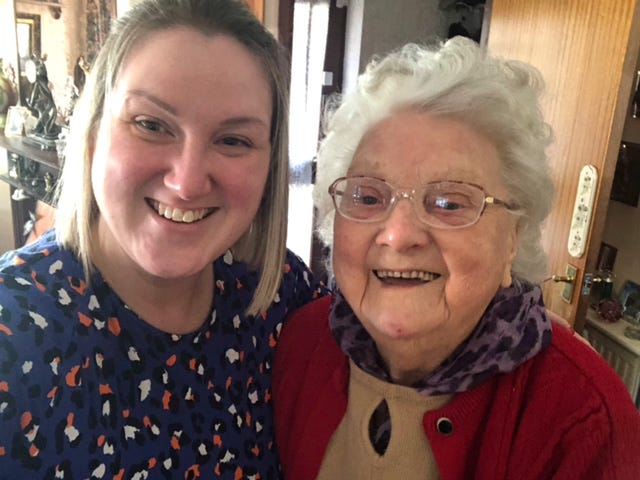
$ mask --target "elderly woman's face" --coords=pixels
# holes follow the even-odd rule
[[[418,218],[411,201],[400,198],[387,219],[371,223],[359,223],[336,214],[333,256],[335,274],[338,285],[357,316],[376,342],[397,382],[408,374],[429,371],[442,361],[471,332],[499,286],[511,283],[510,270],[517,243],[516,218],[503,207],[488,205],[476,224],[458,229],[431,228]],[[409,110],[396,113],[374,126],[361,140],[347,175],[364,175],[383,179],[398,189],[415,189],[436,181],[462,181],[481,186],[487,194],[505,200],[511,198],[499,175],[500,161],[497,150],[487,138],[459,121]]]

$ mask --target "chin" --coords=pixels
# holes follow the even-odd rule
[[[209,262],[203,264],[201,257],[198,262],[190,263],[184,261],[178,262],[162,262],[164,263],[150,262],[146,267],[142,267],[151,275],[165,280],[184,278],[196,275],[203,271],[211,263]]]
[[[370,305],[362,304],[360,311],[355,313],[361,320],[366,318],[366,322],[362,322],[366,329],[374,336],[372,332],[374,330],[375,336],[379,336],[390,339],[405,340],[424,335],[425,331],[433,329],[434,326],[425,322],[431,323],[434,319],[426,319],[425,312],[430,310],[423,305],[418,305],[412,302],[410,298],[400,299],[395,298],[391,299],[387,298],[385,303],[389,305],[396,305],[398,308],[393,308],[383,307],[383,302],[376,302]]]
[[[368,322],[368,324],[364,324],[365,328],[376,341],[380,340],[387,341],[395,341],[410,340],[423,332],[418,327],[418,325],[408,323],[401,320],[399,322],[397,313],[389,315],[394,318],[387,319],[378,317],[372,322]]]

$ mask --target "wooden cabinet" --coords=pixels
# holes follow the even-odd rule
[[[24,232],[24,227],[36,214],[39,201],[52,206],[54,189],[59,175],[59,166],[57,153],[53,151],[42,150],[25,142],[23,137],[6,137],[0,133],[0,146],[7,151],[7,172],[0,175],[0,180],[10,184],[11,208],[13,223],[12,227],[15,248],[24,244],[28,237],[28,232]]]

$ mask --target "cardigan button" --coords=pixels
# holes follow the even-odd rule
[[[436,426],[439,433],[445,436],[450,436],[453,432],[453,425],[450,419],[446,417],[442,417],[437,420]]]

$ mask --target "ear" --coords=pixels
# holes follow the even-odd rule
[[[509,249],[507,260],[504,266],[503,278],[501,284],[502,287],[506,288],[512,285],[512,278],[511,274],[513,262],[518,251],[519,241],[519,222],[516,221],[512,226],[510,233],[505,240],[507,248]]]
[[[512,278],[510,270],[510,263],[505,269],[504,273],[503,274],[503,278],[501,283],[501,287],[506,288],[510,287],[512,283]]]

